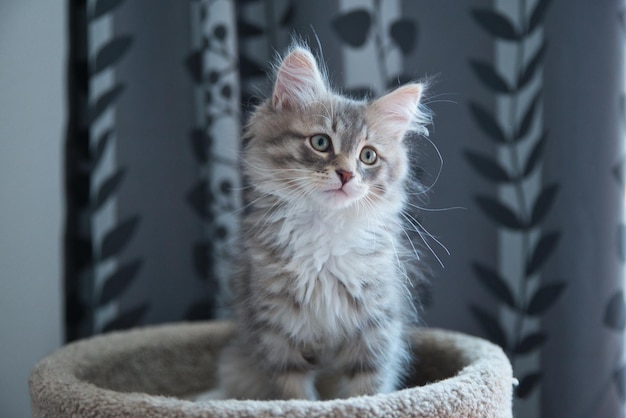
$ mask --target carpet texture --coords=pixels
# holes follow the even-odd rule
[[[406,388],[389,394],[325,401],[243,401],[231,400],[192,402],[187,398],[215,387],[216,361],[219,351],[233,334],[233,324],[228,322],[206,322],[203,323],[163,325],[99,336],[67,345],[43,359],[32,370],[29,382],[33,416],[37,418],[76,417],[185,417],[367,417],[511,417],[513,376],[510,363],[500,348],[484,340],[453,332],[431,329],[418,329],[411,335],[415,359]]]

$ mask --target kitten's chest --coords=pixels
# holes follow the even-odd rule
[[[285,226],[288,233],[284,234],[285,248],[290,248],[289,253],[287,267],[304,282],[311,281],[325,283],[333,278],[347,286],[352,285],[348,282],[355,280],[367,274],[375,260],[371,257],[382,256],[381,251],[388,238],[383,234],[377,233],[361,224],[357,220],[343,219],[333,221],[313,219],[308,222],[303,222],[297,225]]]
[[[285,267],[290,273],[292,280],[289,284],[290,293],[301,308],[299,314],[288,320],[294,328],[305,332],[313,338],[331,335],[341,335],[360,328],[368,319],[376,315],[384,301],[372,292],[381,287],[381,277],[392,277],[394,269],[388,243],[389,237],[348,222],[330,224],[322,222],[311,222],[308,228],[299,227],[299,232],[290,234],[292,241],[287,244],[291,251]]]

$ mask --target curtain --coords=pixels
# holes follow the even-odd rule
[[[199,0],[179,1],[69,0],[68,117],[65,157],[66,200],[65,249],[65,320],[67,341],[103,332],[162,322],[210,319],[225,316],[226,285],[231,270],[242,186],[237,163],[241,129],[251,108],[272,89],[268,74],[277,54],[289,46],[294,36],[307,42],[326,62],[334,86],[358,98],[381,93],[406,81],[428,77],[432,84],[426,102],[436,115],[429,139],[424,141],[418,169],[430,190],[428,202],[414,214],[424,227],[424,259],[430,270],[430,284],[424,296],[423,326],[448,328],[487,338],[505,349],[520,382],[515,395],[516,417],[624,417],[626,382],[624,360],[626,228],[624,224],[626,107],[624,51],[626,5],[620,0],[593,2],[558,0],[475,0],[455,3],[412,0],[352,0],[303,2],[291,0]]]

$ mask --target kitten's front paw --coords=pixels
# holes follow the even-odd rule
[[[275,381],[276,389],[275,399],[293,399],[318,400],[318,395],[314,385],[314,378],[312,374],[308,373],[285,373],[276,377]]]
[[[390,392],[394,389],[392,385],[385,384],[383,376],[376,372],[361,372],[349,377],[344,380],[344,384],[340,387],[339,394],[339,398],[348,398],[358,396],[374,395],[378,393],[383,393]]]

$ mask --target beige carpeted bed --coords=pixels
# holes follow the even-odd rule
[[[225,322],[204,322],[206,323],[165,325],[99,336],[65,346],[42,360],[32,371],[29,383],[34,417],[243,417],[251,416],[334,417],[511,417],[512,385],[514,381],[509,361],[499,348],[483,340],[457,333],[424,328],[413,334],[413,350],[420,361],[415,363],[406,389],[389,394],[328,401],[237,401],[233,400],[193,402],[185,399],[215,386],[216,354],[232,334],[232,324]]]

